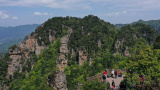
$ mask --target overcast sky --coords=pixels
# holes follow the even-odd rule
[[[64,17],[67,16],[81,17],[82,18],[85,16],[90,14],[95,15],[104,20],[113,24],[117,24],[122,23],[124,24],[129,23],[136,21],[140,19],[145,20],[159,20],[160,18],[160,0],[0,0],[0,26],[15,26],[29,24],[40,24],[44,22],[50,18],[60,16]]]

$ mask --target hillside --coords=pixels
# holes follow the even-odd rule
[[[136,22],[131,23],[133,24],[138,23],[142,23],[148,25],[150,25],[152,27],[156,30],[157,30],[158,33],[160,33],[160,20],[152,20],[146,21],[140,20]]]
[[[146,21],[139,19],[141,20],[139,20],[135,22],[129,24],[133,24],[140,23],[148,25],[155,29],[157,32],[158,33],[160,33],[160,20],[152,20]],[[115,25],[117,28],[121,28],[123,26],[129,25],[127,24],[117,24]]]
[[[8,52],[8,48],[13,45],[16,44],[17,45],[25,39],[23,38],[12,38],[12,40],[9,40],[2,44],[0,44],[0,53],[7,53]]]
[[[153,45],[158,47],[159,40],[156,39],[156,32],[153,28],[148,25],[142,24],[127,25],[118,30],[114,25],[109,23],[102,20],[96,16],[92,15],[88,15],[83,18],[71,17],[54,17],[49,19],[40,26],[37,27],[35,31],[28,35],[25,40],[18,45],[19,46],[14,45],[10,47],[8,52],[5,56],[3,60],[0,61],[0,88],[15,90],[35,90],[39,89],[46,90],[74,90],[78,89],[87,90],[91,85],[93,89],[97,89],[104,90],[109,87],[98,81],[87,81],[87,77],[93,76],[102,72],[107,68],[114,69],[125,69],[125,73],[126,77],[124,81],[129,88],[133,88],[141,86],[138,80],[140,75],[145,75],[147,84],[146,82],[143,86],[145,87],[149,84],[151,89],[153,82],[156,89],[157,81],[159,77],[160,69],[159,71],[160,65],[159,59],[160,50],[151,48]],[[152,75],[153,71],[156,79],[152,80]],[[134,73],[134,76],[131,75]]]

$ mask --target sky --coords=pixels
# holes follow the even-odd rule
[[[49,18],[56,17],[60,17],[58,16],[64,17],[68,16],[84,18],[83,17],[91,14],[97,16],[107,22],[109,22],[113,24],[125,24],[140,20],[138,19],[141,19],[145,21],[150,20],[159,20],[160,18],[160,1],[158,0],[0,0],[0,27],[4,26],[6,27],[10,26],[14,26],[30,24],[41,24],[48,20]]]

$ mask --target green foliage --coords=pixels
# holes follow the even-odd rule
[[[0,53],[7,53],[9,47],[10,47],[15,44],[16,45],[18,45],[22,40],[23,42],[23,38],[15,38],[12,40],[10,40],[5,43],[1,44],[0,45]]]
[[[122,27],[120,31],[118,33],[118,37],[116,38],[120,39],[124,39],[123,38],[127,41],[125,44],[127,46],[131,46],[135,45],[135,43],[136,39],[134,38],[143,38],[151,45],[155,38],[155,33],[156,33],[154,29],[147,25],[141,24],[137,24],[133,25],[129,25]]]
[[[46,85],[46,80],[48,76],[49,76],[51,72],[53,72],[52,75],[54,76],[56,70],[58,70],[56,66],[56,61],[58,57],[57,57],[59,54],[59,50],[61,43],[60,44],[60,39],[56,39],[58,40],[53,44],[50,45],[48,49],[43,51],[40,55],[37,62],[35,64],[34,69],[30,71],[30,68],[29,69],[29,74],[25,77],[23,73],[19,73],[19,76],[22,76],[20,77],[15,77],[18,78],[13,81],[15,82],[12,82],[9,88],[9,90],[18,90],[16,89],[23,90],[33,90],[37,89],[46,90],[52,90],[52,88]],[[29,67],[30,67],[30,66],[30,62],[27,62]],[[18,74],[17,72],[16,76]]]
[[[118,51],[123,55],[126,49],[126,47],[128,47],[130,51],[131,54],[132,52],[134,47],[138,45],[135,44],[141,43],[141,41],[146,44],[152,45],[155,39],[156,31],[148,25],[143,24],[139,23],[138,24],[128,25],[121,28],[122,29],[118,31],[117,40],[121,42],[121,43],[118,44],[117,42],[118,46],[119,45]]]
[[[81,88],[83,90],[105,90],[110,88],[110,85],[107,83],[100,82],[99,80],[92,80],[94,81],[89,81],[85,82]]]
[[[129,62],[127,62],[125,67],[127,71],[126,75],[127,83],[129,86],[130,87],[137,87],[135,86],[140,84],[140,77],[138,76],[142,75],[145,76],[145,82],[147,82],[143,84],[146,86],[153,84],[150,82],[155,81],[152,78],[153,76],[156,77],[155,82],[156,80],[156,79],[160,78],[160,63],[158,58],[159,56],[160,51],[159,50],[157,51],[151,50],[151,48],[149,47],[144,50],[141,50],[140,54],[137,54],[135,58],[136,59],[129,60]]]
[[[9,53],[6,53],[4,59],[0,60],[0,76],[5,77],[7,72],[8,64],[6,63],[12,60],[9,58]]]
[[[157,36],[155,41],[153,45],[154,49],[160,49],[160,35],[158,36]]]
[[[86,62],[81,66],[80,67],[77,63],[73,63],[72,65],[66,67],[65,71],[67,82],[70,82],[66,84],[68,85],[67,86],[69,90],[73,90],[77,88],[77,84],[80,83],[84,85],[87,83],[87,77],[93,76],[101,72],[102,72],[107,68],[109,67],[106,65],[106,61],[104,64],[104,62],[106,59],[99,57],[97,57],[97,59],[96,57],[90,66],[88,61]],[[87,85],[83,88],[86,88],[90,86]],[[99,82],[98,80],[97,84],[98,84],[99,85],[100,85]],[[95,83],[96,84],[95,82],[91,82],[91,84]],[[97,88],[95,87],[93,86],[93,88]],[[103,89],[103,84],[102,87]]]
[[[154,28],[157,32],[158,33],[160,33],[160,20],[152,20],[146,21],[140,20],[136,22],[131,23],[133,24],[138,23],[142,23],[148,25],[149,25]]]
[[[69,17],[56,17],[49,19],[42,25],[37,28],[35,32],[37,41],[39,45],[44,45],[48,46],[48,49],[43,51],[37,58],[35,52],[31,52],[27,55],[31,58],[26,61],[26,65],[22,69],[23,73],[15,72],[14,75],[14,79],[9,88],[9,89],[16,90],[18,89],[23,90],[33,90],[37,89],[48,90],[53,89],[46,85],[46,81],[47,77],[53,80],[57,69],[56,64],[56,59],[57,61],[60,54],[60,47],[61,45],[60,38],[67,34],[69,29],[72,29],[72,32],[69,38],[68,45],[69,53],[65,55],[68,60],[68,65],[65,69],[68,90],[73,90],[77,89],[77,83],[83,84],[81,90],[103,90],[109,87],[98,80],[92,81],[87,81],[87,77],[93,76],[109,68],[124,68],[127,70],[126,75],[126,81],[128,85],[136,87],[139,83],[139,75],[145,75],[147,79],[146,80],[147,86],[152,81],[151,76],[153,75],[159,78],[160,65],[159,61],[160,57],[160,53],[159,50],[153,50],[145,44],[152,45],[155,38],[155,30],[147,25],[141,24],[128,25],[123,27],[119,30],[115,30],[115,26],[98,18],[97,16],[89,15],[83,18]],[[7,63],[10,59],[6,56],[4,60],[0,61],[0,79],[1,81],[5,79],[7,68]],[[79,50],[81,50],[87,54],[87,61],[83,65],[79,66]],[[125,52],[127,46],[130,53],[131,53],[131,57],[123,57],[123,53]],[[55,41],[52,45],[49,39],[49,35],[53,35],[57,41]],[[116,40],[122,41],[122,43],[117,50],[115,45]],[[154,48],[159,47],[159,38],[158,36],[154,45],[153,44]],[[31,62],[34,63],[34,67],[31,71]],[[23,72],[29,71],[29,74],[25,76]],[[118,51],[120,53],[115,56],[112,54]],[[72,48],[76,55],[71,56],[72,52]],[[92,64],[89,63],[90,59],[93,59]],[[17,48],[16,46],[12,46],[11,49]],[[155,80],[158,81],[158,79]]]
[[[114,26],[112,24],[104,22],[104,21],[99,19],[98,17],[92,15],[88,15],[90,16],[87,16],[82,19],[81,19],[79,24],[74,26],[73,29],[74,30],[70,37],[69,43],[68,43],[70,47],[74,49],[76,51],[77,49],[75,48],[80,48],[84,47],[87,51],[90,57],[91,54],[91,56],[95,53],[97,53],[99,48],[98,45],[98,41],[99,39],[102,43],[102,48],[109,48],[111,49],[113,45],[113,41],[115,36]]]

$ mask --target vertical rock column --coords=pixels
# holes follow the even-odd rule
[[[67,66],[68,60],[66,56],[67,54],[68,56],[68,48],[67,43],[68,45],[69,38],[72,32],[72,29],[68,29],[67,35],[63,36],[61,39],[60,53],[59,59],[57,63],[57,65],[60,71],[64,71],[65,67]]]

